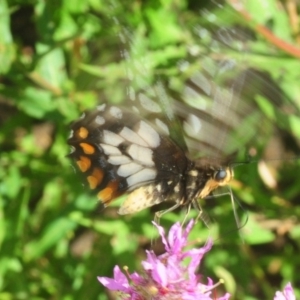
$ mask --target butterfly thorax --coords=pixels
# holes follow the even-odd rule
[[[185,204],[199,198],[203,199],[209,195],[213,191],[219,187],[227,185],[233,177],[233,172],[232,168],[223,166],[218,166],[210,164],[204,164],[200,162],[195,163],[191,165],[193,166],[187,171],[186,184]]]

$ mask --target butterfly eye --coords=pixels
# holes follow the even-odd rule
[[[225,179],[227,176],[227,171],[223,169],[219,169],[221,170],[216,171],[214,175],[214,179],[217,181],[221,181]]]

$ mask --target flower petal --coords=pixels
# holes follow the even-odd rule
[[[125,292],[127,292],[131,290],[130,286],[126,277],[121,271],[119,267],[120,266],[115,266],[114,269],[114,277],[113,279],[106,277],[102,277],[98,276],[97,278],[99,282],[107,288],[111,290],[119,290]]]
[[[155,268],[152,271],[152,277],[154,281],[155,281],[163,287],[166,287],[168,283],[168,277],[167,270],[163,263],[162,264],[159,260],[156,264]]]
[[[140,274],[136,273],[128,274],[126,278],[117,265],[114,270],[114,278],[112,279],[105,277],[98,277],[98,280],[106,287],[112,290],[117,290],[126,293],[126,299],[134,300],[143,299],[153,299],[175,299],[194,300],[198,299],[207,300],[211,300],[212,290],[216,287],[211,279],[208,278],[208,283],[203,285],[199,280],[202,276],[195,274],[205,253],[211,249],[213,243],[209,239],[205,246],[199,249],[184,250],[187,244],[189,234],[194,225],[194,221],[192,219],[184,229],[179,222],[175,223],[171,228],[167,237],[163,228],[157,224],[153,222],[157,229],[162,239],[166,252],[158,256],[152,251],[146,251],[147,257],[142,263],[144,272]],[[227,294],[217,300],[228,300],[231,295]],[[291,286],[288,285],[284,292],[291,293]],[[288,300],[296,300],[293,298],[288,298]],[[129,283],[127,278],[129,276]],[[280,298],[275,300],[282,300]]]
[[[164,228],[160,226],[153,221],[154,222],[152,222],[155,227],[156,227],[158,231],[160,236],[161,236],[163,244],[165,245],[165,250],[168,252],[169,247],[165,234]],[[174,226],[173,224],[172,228]],[[177,224],[176,222],[175,225]]]
[[[168,242],[170,247],[170,251],[171,249],[173,253],[180,252],[182,247],[181,239],[182,233],[182,228],[179,222],[177,222],[170,228],[168,236]]]
[[[290,281],[285,287],[283,291],[284,292],[277,291],[275,295],[274,300],[296,300],[296,298],[292,287]]]

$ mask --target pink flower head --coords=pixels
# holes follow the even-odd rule
[[[275,295],[274,300],[296,300],[296,298],[293,289],[290,282],[285,287],[283,291],[284,292],[277,291]]]
[[[186,227],[182,228],[179,222],[174,224],[171,228],[167,237],[162,227],[154,223],[162,239],[166,252],[158,256],[152,251],[147,251],[147,259],[141,263],[144,270],[142,274],[133,273],[131,274],[127,273],[127,277],[123,274],[117,265],[114,269],[114,278],[98,277],[99,281],[110,290],[119,291],[122,299],[139,300],[146,299],[159,300],[177,299],[190,300],[211,300],[211,291],[216,287],[209,277],[206,283],[200,282],[199,277],[195,273],[205,253],[211,249],[212,243],[210,239],[203,248],[186,250],[188,235],[195,223],[192,219]],[[227,293],[222,297],[212,299],[225,300],[229,299],[230,295]],[[189,258],[188,265],[185,258]]]

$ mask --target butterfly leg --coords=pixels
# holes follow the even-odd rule
[[[155,213],[154,221],[158,226],[160,223],[160,218],[165,214],[172,211],[181,206],[182,206],[182,202],[179,202],[177,203],[168,209],[159,211]],[[151,244],[153,247],[153,239],[151,239]]]
[[[208,229],[211,222],[211,221],[208,215],[202,208],[197,199],[194,199],[192,202],[193,206],[198,212],[198,214],[196,218],[195,223],[197,223],[200,218]]]
[[[157,225],[158,223],[159,225],[160,219],[163,215],[176,209],[181,206],[182,206],[182,202],[181,201],[177,203],[171,207],[165,210],[159,211],[155,213],[155,217],[154,220]]]
[[[185,223],[188,215],[191,209],[191,204],[190,202],[187,206],[186,211],[186,213],[182,222],[181,224],[182,228]]]

